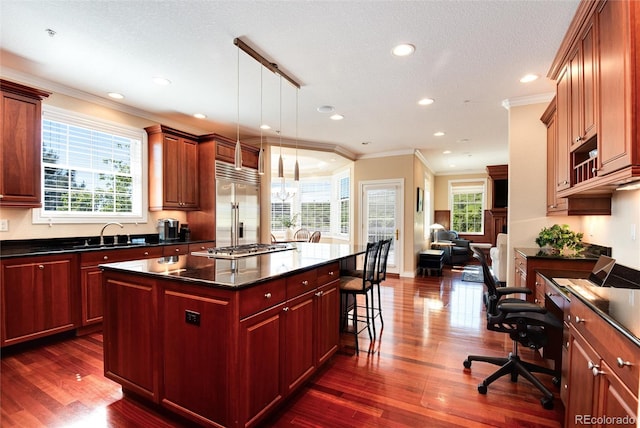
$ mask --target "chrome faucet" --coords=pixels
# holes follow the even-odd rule
[[[104,231],[108,225],[117,225],[121,228],[125,227],[120,223],[118,222],[108,222],[103,226],[101,231],[100,234],[100,240],[99,245],[101,246],[105,245],[104,240]],[[115,239],[114,242],[115,244]]]

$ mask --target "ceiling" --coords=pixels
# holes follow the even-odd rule
[[[280,136],[273,131],[280,128],[285,147],[298,141],[299,146],[336,151],[351,158],[421,152],[434,174],[481,172],[488,165],[508,163],[508,113],[503,105],[549,100],[556,86],[545,77],[579,1],[183,1],[26,1],[0,0],[0,70],[3,77],[52,91],[103,103],[168,125],[179,124],[184,131],[221,134],[235,139],[238,128],[242,139],[260,136],[259,123],[269,123],[273,129],[262,132],[268,141],[279,143]],[[301,85],[299,91],[234,46],[233,41],[237,36]],[[416,48],[414,55],[396,58],[390,52],[397,43],[412,43]],[[344,119],[336,122],[316,108],[330,104]],[[541,77],[532,83],[522,84],[518,79],[529,72]],[[170,85],[158,86],[150,80],[159,75],[172,81]],[[106,97],[109,92],[119,92],[126,97],[116,102]],[[427,97],[436,100],[431,106],[419,106],[417,100]],[[193,113],[204,113],[207,119],[194,119]],[[439,130],[446,134],[440,137],[432,135]]]

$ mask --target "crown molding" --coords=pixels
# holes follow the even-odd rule
[[[502,105],[506,110],[510,110],[511,107],[514,107],[528,105],[543,103],[548,103],[552,100],[556,93],[543,93],[545,94],[540,94],[529,96],[518,97],[514,98],[506,99],[502,101]]]
[[[335,144],[316,142],[304,140],[297,140],[289,138],[282,138],[275,136],[262,136],[262,143],[265,144],[276,147],[280,146],[290,148],[294,148],[334,153],[352,161],[357,159],[357,155],[340,146]],[[250,137],[242,139],[242,142],[255,146],[260,146],[260,137]]]

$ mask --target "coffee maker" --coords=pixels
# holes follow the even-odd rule
[[[157,223],[157,227],[159,235],[159,242],[177,241],[179,238],[179,220],[172,218],[167,218],[165,219],[159,219]]]

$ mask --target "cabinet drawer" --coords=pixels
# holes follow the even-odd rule
[[[317,285],[320,286],[327,284],[339,278],[339,263],[337,262],[322,266],[317,269]]]
[[[191,252],[198,251],[204,251],[208,249],[208,248],[212,248],[215,247],[215,241],[206,241],[208,242],[192,243],[188,244],[188,249],[189,255]]]
[[[287,299],[293,298],[309,291],[314,290],[317,286],[317,269],[313,269],[308,271],[297,274],[286,278],[286,293]]]
[[[176,245],[172,245],[164,246],[163,248],[162,255],[164,256],[181,255],[188,254],[189,250],[189,244],[180,244]]]
[[[241,290],[239,294],[240,314],[240,319],[245,318],[284,301],[286,296],[286,288],[284,279],[280,279],[257,286]]]
[[[538,274],[536,274],[535,281],[535,298],[534,303],[541,306],[545,307],[545,282],[543,278]]]
[[[527,266],[527,260],[524,256],[517,252],[515,252],[515,267],[516,269],[521,271],[524,275],[526,278]]]
[[[597,314],[576,297],[571,303],[570,320],[575,329],[582,334],[585,338],[595,349],[614,372],[633,393],[638,394],[638,384],[640,377],[640,349]]]
[[[109,263],[140,259],[156,257],[162,256],[162,247],[139,247],[141,248],[121,249],[84,252],[80,254],[81,265],[84,267],[89,266],[93,266],[104,263]]]

